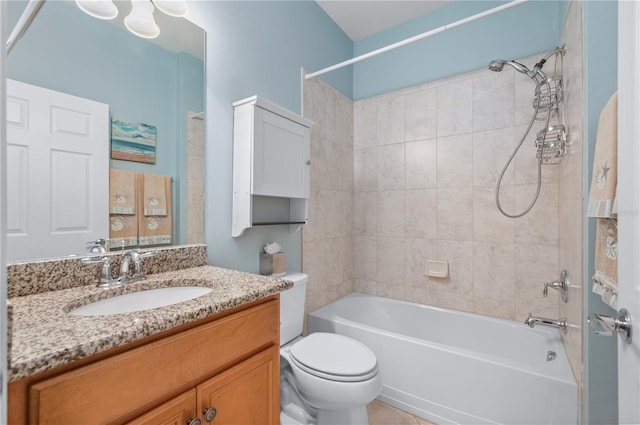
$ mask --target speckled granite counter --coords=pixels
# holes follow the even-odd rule
[[[284,280],[209,266],[203,266],[149,275],[145,281],[127,284],[120,287],[106,290],[97,288],[93,285],[72,288],[18,297],[10,299],[13,318],[8,370],[10,382],[149,336],[243,305],[280,292],[291,287],[292,283]],[[160,308],[131,313],[92,317],[75,316],[67,314],[69,310],[94,301],[126,293],[170,286],[205,286],[214,289],[210,293],[188,301]]]

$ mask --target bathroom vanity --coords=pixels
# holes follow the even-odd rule
[[[130,284],[127,292],[170,286],[202,285],[213,289],[210,293],[182,303],[131,313],[90,317],[72,316],[67,313],[78,304],[104,297],[105,291],[92,285],[46,292],[11,299],[13,314],[11,355],[9,367],[9,424],[96,424],[100,423],[177,424],[236,423],[277,424],[279,419],[279,292],[292,285],[282,280],[208,266],[202,266],[150,275],[145,281]]]

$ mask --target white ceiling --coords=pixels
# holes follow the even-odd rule
[[[335,0],[315,0],[353,41],[357,41],[379,32],[390,28],[432,11],[452,2],[452,0]]]

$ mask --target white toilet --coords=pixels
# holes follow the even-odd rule
[[[375,355],[370,349],[360,342],[342,335],[318,332],[302,337],[306,288],[308,275],[300,273],[293,273],[282,277],[294,282],[294,287],[281,293],[280,319],[281,389],[281,425],[304,424],[332,425],[343,424],[369,424],[366,407],[381,391],[382,385]]]

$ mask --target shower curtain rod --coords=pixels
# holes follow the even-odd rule
[[[16,43],[27,29],[43,5],[46,0],[30,0],[15,26],[8,38],[6,42],[6,54],[8,56]]]
[[[453,28],[476,20],[516,6],[530,0],[514,0],[514,1],[451,23],[392,44],[342,62],[315,72],[311,73],[305,75],[305,79],[309,79],[361,61],[409,44],[448,30]]]

